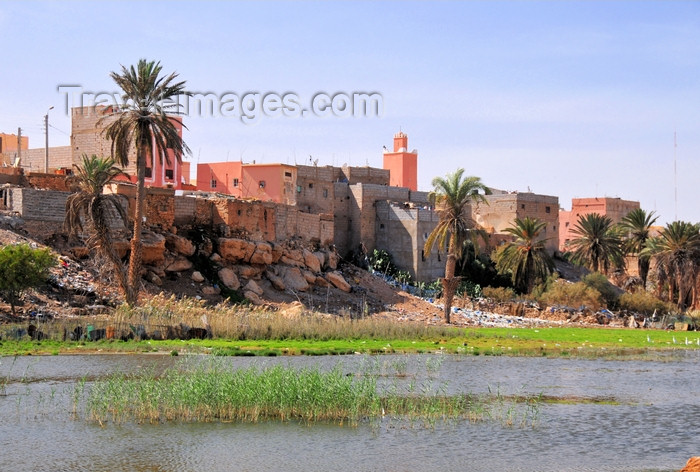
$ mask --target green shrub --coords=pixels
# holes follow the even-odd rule
[[[603,296],[595,289],[588,286],[583,282],[571,283],[564,281],[557,281],[551,285],[551,287],[539,297],[538,301],[547,305],[559,305],[571,307],[579,307],[584,306],[597,311],[601,306],[603,302]]]
[[[619,296],[618,290],[609,281],[606,276],[599,272],[595,272],[586,275],[580,280],[588,286],[598,291],[602,296],[608,308],[614,309],[618,306]]]
[[[671,305],[657,298],[652,293],[641,290],[633,293],[625,293],[619,297],[619,307],[624,310],[647,315],[652,315],[656,310],[658,314],[667,313],[671,311]]]
[[[516,295],[513,289],[509,287],[483,287],[483,293],[484,297],[488,298],[500,303],[503,302],[507,302],[515,299]]]
[[[8,245],[0,248],[0,297],[10,303],[13,315],[15,311],[15,307],[23,292],[30,288],[37,287],[45,283],[49,275],[49,271],[56,263],[56,259],[49,249],[33,249],[27,244],[19,244],[17,245]]]

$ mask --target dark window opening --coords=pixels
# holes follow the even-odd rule
[[[152,168],[148,167],[146,167],[145,172],[145,177],[147,178],[151,178],[152,176]]]
[[[292,173],[290,172],[285,172],[284,174],[286,178],[290,178],[292,177]]]
[[[525,209],[525,204],[521,204],[521,209]]]
[[[233,187],[236,188],[239,186],[239,180],[238,178],[234,178],[233,181]]]
[[[259,181],[259,188],[263,189],[263,187],[264,189],[266,184],[264,180],[260,180],[262,181]]]
[[[550,206],[546,206],[545,211],[545,212],[549,214],[551,211],[551,210]]]
[[[421,260],[424,261],[425,261],[425,255],[424,250],[421,250]]]
[[[384,229],[385,228],[384,224],[380,224],[380,229]]]
[[[241,216],[241,210],[239,210],[241,209],[237,210],[237,215],[240,216]]]
[[[217,186],[217,181],[214,179],[212,179],[210,183],[210,187],[212,188],[216,188]]]
[[[165,178],[168,179],[173,180],[174,178],[174,170],[172,169],[166,169],[165,172]]]
[[[309,183],[308,188],[311,189],[313,188],[313,183]]]

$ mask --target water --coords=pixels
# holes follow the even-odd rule
[[[367,357],[226,358],[220,361],[239,367],[276,364],[330,368],[338,364],[350,373],[370,368],[383,374],[402,372],[399,382],[438,386],[446,384],[447,392],[551,395],[614,399],[620,404],[542,404],[535,427],[505,426],[499,422],[440,424],[430,428],[389,419],[354,427],[323,424],[278,423],[246,424],[233,423],[97,425],[71,416],[70,394],[78,376],[98,377],[116,371],[161,370],[184,359],[150,355],[63,356],[0,358],[0,379],[8,379],[5,396],[0,397],[0,471],[248,471],[271,470],[298,471],[558,471],[678,471],[690,456],[700,455],[700,366],[700,354],[692,352],[665,362],[420,355]],[[384,385],[397,381],[396,377],[385,376]]]

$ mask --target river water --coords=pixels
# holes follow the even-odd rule
[[[181,358],[155,355],[109,355],[0,358],[0,449],[0,471],[151,471],[155,472],[226,471],[508,471],[678,471],[692,455],[700,455],[700,352],[690,352],[652,361],[624,361],[435,355],[262,358],[226,358],[218,361],[237,367],[272,365],[340,367],[350,373],[369,370],[381,374],[385,386],[411,381],[423,389],[441,388],[450,393],[489,393],[606,399],[612,403],[542,404],[535,413],[529,412],[527,423],[516,420],[511,426],[498,420],[475,423],[464,422],[431,425],[409,424],[389,418],[355,426],[324,424],[275,423],[131,424],[99,426],[71,413],[71,394],[79,376],[99,377],[116,371],[135,372],[145,368],[157,371],[180,362],[204,362],[202,357]]]

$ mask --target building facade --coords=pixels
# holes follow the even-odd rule
[[[623,200],[619,198],[603,197],[596,197],[592,198],[576,198],[572,199],[572,206],[570,211],[561,210],[559,213],[560,224],[559,241],[559,251],[565,251],[567,243],[576,238],[572,231],[576,225],[580,217],[584,215],[595,213],[611,218],[613,223],[618,223],[631,211],[640,208],[640,203],[636,201]]]

